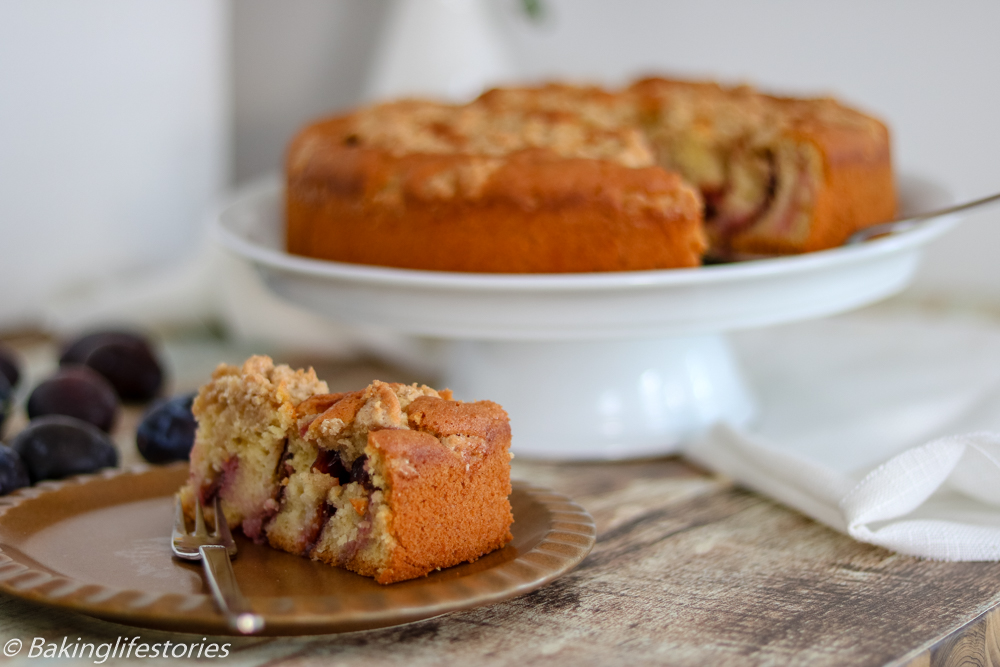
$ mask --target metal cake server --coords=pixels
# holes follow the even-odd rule
[[[1000,192],[988,196],[943,208],[928,211],[864,228],[852,234],[843,242],[842,246],[850,246],[860,244],[878,237],[890,235],[907,231],[916,227],[928,220],[953,213],[986,206],[1000,201]],[[791,255],[764,254],[760,253],[732,253],[722,256],[712,256],[706,257],[706,263],[719,264],[786,257]]]
[[[1000,201],[1000,192],[985,197],[936,210],[922,213],[868,227],[854,233],[845,241],[844,245],[855,245],[876,237],[906,231],[929,219],[983,206]]]

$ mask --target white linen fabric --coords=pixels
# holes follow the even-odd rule
[[[989,318],[922,313],[883,306],[836,318],[736,335],[736,348],[761,399],[761,417],[755,426],[742,432],[723,424],[684,450],[688,457],[856,539],[908,555],[952,561],[1000,560],[1000,323]]]

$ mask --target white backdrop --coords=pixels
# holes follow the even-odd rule
[[[0,331],[30,323],[55,292],[101,291],[101,281],[127,287],[148,268],[176,263],[197,248],[209,204],[228,187],[280,167],[287,139],[306,120],[356,104],[363,93],[389,0],[0,0],[0,296]],[[893,128],[897,164],[940,181],[961,197],[975,197],[1000,189],[1000,38],[1000,4],[994,0],[841,0],[823,3],[797,0],[540,0],[546,12],[539,23],[527,19],[518,0],[486,0],[519,79],[559,78],[617,84],[642,74],[658,72],[755,84],[778,92],[836,95],[885,118]],[[1000,306],[1000,210],[975,215],[934,246],[910,296]],[[91,302],[81,302],[66,326],[97,310]],[[412,0],[453,5],[469,0]],[[189,296],[174,294],[180,313]],[[151,301],[137,290],[131,304]],[[121,299],[106,312],[123,314]]]
[[[229,15],[226,0],[0,0],[0,330],[37,325],[43,300],[97,289],[109,282],[127,282],[151,268],[168,266],[190,252],[203,226],[205,211],[229,180]]]

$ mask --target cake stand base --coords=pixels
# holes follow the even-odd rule
[[[532,458],[571,460],[603,460],[658,456],[675,452],[680,444],[704,433],[713,424],[722,420],[738,426],[747,424],[755,415],[755,404],[727,342],[721,334],[623,340],[556,342],[489,341],[450,341],[446,350],[445,384],[462,400],[490,399],[502,405],[510,413],[514,454]]]

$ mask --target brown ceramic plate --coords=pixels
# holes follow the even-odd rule
[[[166,467],[142,466],[41,484],[0,499],[0,591],[25,599],[125,624],[187,632],[228,634],[227,626],[206,594],[199,565],[172,560],[169,539],[173,516],[173,495],[186,478],[185,464]],[[583,509],[564,496],[515,481],[511,498],[515,520],[511,544],[476,561],[433,573],[424,578],[383,586],[368,578],[259,545],[237,536],[240,552],[233,565],[240,586],[267,623],[264,635],[305,634],[362,630],[409,622],[512,598],[537,589],[572,569],[589,553],[595,542],[594,520]]]

